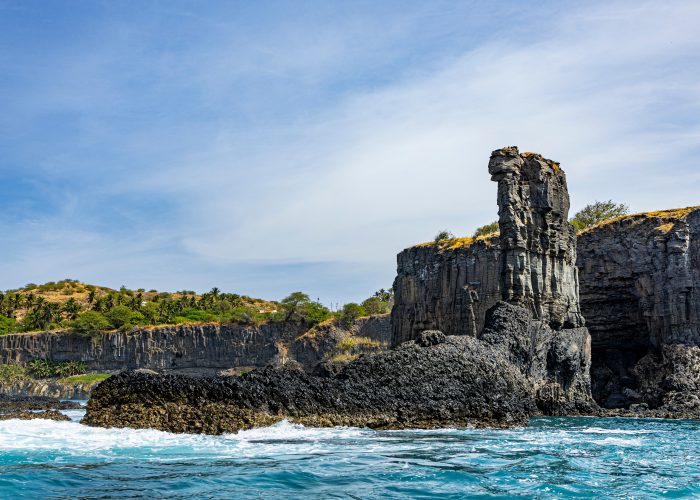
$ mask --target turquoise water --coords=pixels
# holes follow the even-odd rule
[[[149,430],[88,428],[77,423],[82,411],[71,411],[73,422],[9,420],[0,422],[0,498],[308,498],[418,498],[513,497],[564,497],[675,498],[700,495],[700,422],[682,421],[582,418],[537,418],[526,428],[507,430],[454,430],[376,431],[353,428],[312,429],[284,422],[271,427],[222,436],[177,435]]]

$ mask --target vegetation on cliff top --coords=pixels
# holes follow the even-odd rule
[[[616,203],[611,200],[605,201],[598,201],[585,207],[574,215],[574,217],[569,221],[573,224],[577,231],[581,231],[600,223],[606,221],[624,216],[629,213],[629,207],[621,203]]]
[[[631,214],[626,214],[610,218],[599,222],[584,229],[584,231],[600,227],[620,221],[629,220],[636,220],[659,219],[663,221],[670,221],[661,224],[656,228],[661,232],[669,232],[673,227],[673,223],[684,218],[695,211],[700,210],[700,206],[692,206],[688,207],[639,213]]]
[[[23,288],[0,293],[0,335],[11,333],[52,330],[74,330],[87,335],[95,335],[107,330],[128,330],[132,328],[176,324],[222,323],[257,324],[269,321],[299,321],[314,325],[331,318],[341,322],[351,321],[358,316],[387,313],[390,309],[391,293],[383,289],[376,293],[361,304],[346,304],[341,311],[335,312],[301,292],[294,292],[279,302],[268,301],[230,293],[223,293],[217,287],[202,295],[188,290],[172,293],[121,288],[117,290],[85,284],[74,280],[65,280],[42,285],[30,284]]]

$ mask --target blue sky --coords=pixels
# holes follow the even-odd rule
[[[688,2],[292,1],[229,2],[119,1],[0,1],[0,289],[69,277],[115,287],[207,290],[212,287],[274,299],[300,289],[327,303],[359,300],[393,281],[396,252],[446,228],[461,236],[496,218],[495,187],[486,169],[491,150],[510,144],[560,161],[568,177],[573,211],[595,200],[613,198],[641,211],[700,204],[700,36],[700,2]]]

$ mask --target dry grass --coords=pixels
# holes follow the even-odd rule
[[[673,222],[681,220],[696,210],[700,210],[700,206],[692,206],[690,207],[680,208],[625,215],[613,218],[599,223],[584,229],[578,234],[583,233],[621,221],[641,221],[651,219],[660,219],[666,221],[657,228],[663,232],[671,231],[673,226]],[[663,231],[662,227],[668,229]],[[671,223],[671,227],[667,226]]]
[[[334,356],[330,359],[330,362],[335,363],[348,363],[354,361],[360,356],[356,354],[352,354],[342,353]]]
[[[338,343],[337,348],[341,351],[349,351],[354,348],[359,347],[368,347],[372,348],[376,347],[380,347],[380,342],[374,340],[367,337],[346,336]]]
[[[419,247],[436,247],[441,250],[452,250],[469,247],[477,242],[482,241],[488,246],[492,244],[494,238],[498,237],[499,233],[497,232],[496,232],[476,237],[458,237],[449,239],[441,240],[437,242],[434,241],[422,243],[414,246]]]

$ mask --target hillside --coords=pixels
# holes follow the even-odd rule
[[[150,325],[173,323],[218,321],[255,320],[276,312],[280,304],[276,302],[229,293],[223,293],[217,288],[202,294],[184,290],[173,292],[139,289],[133,290],[122,287],[118,290],[103,286],[84,283],[77,280],[67,279],[56,282],[49,282],[41,285],[29,284],[21,288],[0,292],[0,334],[5,324],[5,333],[11,329],[24,331],[67,328],[73,326],[70,322],[77,320],[87,312],[93,312],[91,319],[99,321],[101,315],[109,319],[113,326]]]

